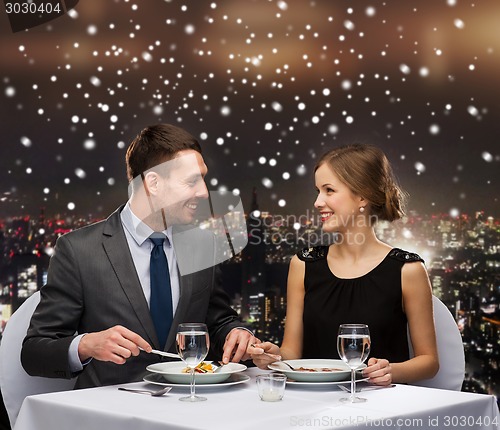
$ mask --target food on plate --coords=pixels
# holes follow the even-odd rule
[[[202,361],[202,362],[198,364],[195,368],[195,373],[202,373],[200,374],[209,373],[214,373],[214,369],[211,363],[207,363]],[[190,367],[186,367],[182,369],[181,373],[190,373],[191,371]]]
[[[310,368],[300,367],[295,369],[296,371],[307,372],[332,372],[345,371],[345,369],[337,368]]]

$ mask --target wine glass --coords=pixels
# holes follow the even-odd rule
[[[349,398],[341,398],[341,402],[349,402],[354,403],[367,401],[365,398],[355,397],[356,371],[368,357],[370,350],[370,335],[368,326],[364,324],[343,324],[339,326],[337,347],[340,358],[351,368],[351,393]]]
[[[176,341],[177,339],[177,350],[179,355],[184,362],[190,369],[191,380],[190,387],[190,396],[180,398],[179,400],[193,402],[208,400],[205,397],[195,396],[195,367],[203,361],[208,354],[209,346],[209,337],[206,324],[200,323],[183,323],[178,325]]]

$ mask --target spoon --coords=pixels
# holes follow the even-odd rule
[[[173,387],[164,387],[163,389],[157,390],[136,389],[123,387],[118,387],[118,391],[119,390],[136,393],[144,394],[148,394],[152,396],[153,397],[160,397],[169,392],[172,388]]]
[[[356,392],[366,391],[379,389],[390,388],[395,387],[395,384],[392,384],[387,386],[375,385],[369,385],[362,387],[357,386],[356,388]],[[350,394],[351,390],[343,385],[339,384],[338,383],[338,387],[344,391]]]

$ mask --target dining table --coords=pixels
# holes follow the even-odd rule
[[[410,429],[472,429],[491,430],[500,428],[500,416],[496,398],[491,395],[428,388],[405,384],[395,384],[391,387],[377,388],[360,382],[360,394],[367,400],[362,403],[344,403],[339,400],[349,394],[339,386],[350,388],[349,383],[298,384],[288,383],[282,400],[271,402],[262,401],[258,395],[255,379],[257,375],[269,372],[255,368],[247,368],[240,383],[213,384],[205,387],[201,385],[196,386],[197,393],[207,397],[206,401],[193,403],[178,401],[189,392],[189,386],[174,386],[172,390],[160,397],[121,391],[118,387],[157,389],[169,383],[143,381],[118,385],[42,394],[27,397],[23,403],[14,430],[86,430],[90,429],[123,430],[159,430],[174,429],[197,430],[232,430],[250,429],[254,430],[305,429],[350,429],[373,428]]]

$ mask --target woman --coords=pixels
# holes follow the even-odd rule
[[[304,249],[291,259],[287,289],[287,311],[284,337],[281,347],[268,342],[259,343],[251,350],[253,362],[262,369],[274,360],[263,352],[280,356],[284,359],[315,358],[338,358],[336,339],[339,325],[346,323],[363,323],[369,325],[372,343],[370,357],[363,374],[373,383],[380,385],[411,382],[433,377],[439,368],[433,319],[431,286],[422,259],[417,255],[390,246],[377,239],[373,227],[377,220],[395,221],[403,216],[403,194],[395,181],[390,164],[382,151],[372,145],[350,145],[327,152],[319,161],[315,170],[315,181],[318,195],[314,205],[321,215],[323,231],[336,234],[333,245]],[[409,326],[415,357],[409,358],[407,330]]]

